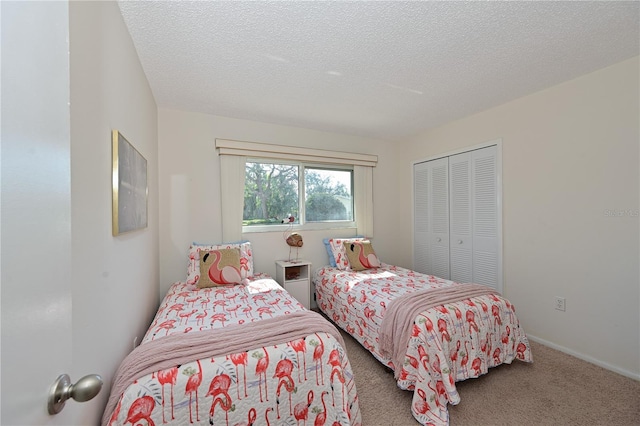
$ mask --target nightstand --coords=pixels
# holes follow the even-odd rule
[[[279,260],[276,263],[276,281],[307,309],[310,309],[310,289],[311,267],[311,263],[304,260],[291,261]]]

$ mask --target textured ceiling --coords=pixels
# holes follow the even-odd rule
[[[162,107],[398,141],[440,124],[463,117],[638,55],[640,34],[640,2],[429,2],[350,2],[124,1],[119,4],[159,108]]]

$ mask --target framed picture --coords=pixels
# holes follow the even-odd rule
[[[113,129],[112,134],[112,231],[115,236],[147,227],[148,216],[147,211],[147,198],[148,194],[147,181],[147,161],[122,135],[119,131]]]

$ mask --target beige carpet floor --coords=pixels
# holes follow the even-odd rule
[[[537,343],[531,342],[534,364],[517,361],[491,369],[489,373],[479,378],[456,383],[462,401],[456,406],[449,406],[451,426],[475,425],[594,425],[623,426],[640,425],[640,382],[620,375]],[[364,426],[418,425],[410,411],[412,392],[400,390],[396,385],[392,373],[381,364],[354,339],[342,331],[350,360],[355,376]]]

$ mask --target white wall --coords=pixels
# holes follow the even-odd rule
[[[365,138],[188,112],[160,109],[158,117],[159,127],[160,209],[160,267],[161,293],[165,292],[172,282],[186,279],[187,251],[191,241],[221,242],[222,235],[221,220],[220,171],[219,157],[215,149],[215,139],[219,138],[374,154],[379,156],[379,164],[374,170],[374,247],[384,261],[402,263],[406,259],[396,256],[398,242],[395,233],[395,208],[386,192],[396,187],[396,154],[393,145],[387,142]],[[244,238],[251,241],[254,249],[255,269],[260,272],[265,272],[275,277],[275,260],[287,258],[289,253],[288,246],[283,242],[282,231],[244,234]],[[328,258],[321,239],[328,236],[345,236],[354,235],[354,230],[336,231],[302,231],[304,246],[300,251],[300,257],[312,261],[315,268],[328,263]]]
[[[401,171],[401,205],[411,206],[411,162],[499,138],[503,140],[503,220],[505,293],[517,307],[520,320],[528,334],[579,356],[633,377],[640,377],[640,337],[639,216],[639,79],[638,57],[424,133],[410,140],[399,164]],[[566,297],[566,313],[554,309],[554,296]],[[403,224],[401,235],[410,239],[411,224]],[[613,218],[607,211],[623,212]]]
[[[109,393],[110,381],[119,363],[133,348],[134,337],[141,339],[157,309],[159,293],[157,108],[142,68],[116,2],[70,2],[71,138],[72,281],[73,285],[73,381],[90,372],[100,373],[106,381],[98,403],[91,402],[91,406],[99,408],[76,419],[74,424],[97,424]],[[148,228],[116,237],[112,237],[111,146],[111,129],[118,129],[148,161]]]

